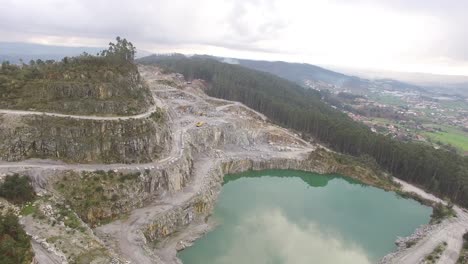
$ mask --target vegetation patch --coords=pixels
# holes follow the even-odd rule
[[[410,248],[416,244],[417,242],[413,240],[405,242],[406,248]]]
[[[0,264],[31,264],[34,254],[33,253],[29,236],[27,235],[19,223],[18,217],[11,212],[9,212],[4,215],[0,215]]]
[[[403,191],[400,189],[395,191],[397,195],[403,198],[408,199],[412,199],[417,201],[421,204],[428,206],[433,207],[435,206],[433,201],[423,198],[419,195],[413,192],[409,192]]]
[[[116,43],[110,43],[108,49],[95,56],[85,53],[76,57],[66,57],[61,61],[57,62],[52,60],[31,60],[29,64],[15,65],[3,62],[0,69],[0,108],[43,111],[77,114],[129,115],[144,112],[153,101],[149,90],[143,83],[138,73],[137,66],[133,63],[135,48],[132,43],[118,37]]]
[[[64,225],[68,227],[74,229],[76,229],[84,233],[86,229],[83,227],[81,222],[74,212],[69,208],[65,208],[67,207],[62,205],[58,207],[58,212],[59,218],[58,216],[57,221],[63,221]]]
[[[390,95],[377,95],[373,94],[369,97],[371,98],[378,102],[389,105],[401,106],[405,106],[406,104],[407,103],[398,97]]]
[[[27,176],[20,176],[18,173],[13,175],[7,175],[3,183],[0,184],[0,196],[3,197],[9,201],[16,204],[22,204],[26,202],[31,202],[35,197],[35,193],[30,180]]]
[[[309,159],[310,161],[318,163],[322,166],[325,165],[333,169],[335,173],[348,176],[369,185],[375,186],[387,190],[397,190],[397,187],[391,179],[392,178],[388,176],[383,172],[372,158],[368,156],[355,157],[327,151],[323,149],[318,149],[310,154]]]
[[[129,193],[136,193],[138,190],[136,183],[141,173],[124,173],[111,171],[107,171],[84,172],[80,173],[69,171],[62,178],[54,183],[54,188],[63,195],[66,201],[79,216],[84,221],[88,223],[92,226],[103,224],[120,216],[128,211],[130,203],[137,203],[137,201],[130,201],[128,198]],[[74,225],[73,217],[69,217],[68,222],[70,225]]]
[[[25,216],[29,215],[33,215],[37,214],[37,208],[36,204],[32,203],[28,203],[24,205],[21,210],[21,215]]]
[[[441,203],[437,203],[431,200],[426,199],[415,193],[411,192],[407,192],[400,190],[396,190],[397,195],[398,195],[403,198],[407,199],[411,199],[415,200],[424,205],[432,207],[433,211],[431,215],[431,219],[430,223],[433,224],[437,224],[441,223],[444,219],[452,217],[456,217],[456,213],[454,209],[453,208],[453,204],[449,203],[445,205]]]
[[[157,123],[159,123],[164,122],[165,118],[164,120],[165,115],[163,110],[160,108],[157,109],[157,110],[150,115],[150,118]]]
[[[428,132],[424,134],[429,137],[433,141],[439,142],[444,144],[448,144],[462,151],[463,152],[468,152],[468,133],[459,129],[451,127],[445,126],[441,128],[441,131],[433,132]]]
[[[463,239],[464,241],[463,246],[460,253],[459,257],[457,261],[457,264],[468,264],[468,232],[463,235]]]
[[[444,219],[451,217],[456,217],[456,213],[453,209],[453,204],[451,204],[445,205],[441,203],[438,203],[433,206],[433,212],[431,215],[431,223],[439,223]]]
[[[98,248],[100,249],[96,249],[82,253],[83,254],[78,255],[72,263],[75,264],[82,264],[95,263],[99,263],[99,261],[108,261],[109,259],[109,254],[102,248]]]
[[[99,257],[98,263],[111,263],[111,257],[105,258],[106,249],[103,248],[92,232],[90,232],[86,226],[68,204],[66,204],[63,198],[58,195],[43,197],[34,202],[35,212],[25,217],[28,223],[28,227],[35,236],[45,239],[48,244],[45,244],[46,249],[54,248],[59,252],[63,253],[69,263],[77,263],[78,256],[85,256],[88,252],[91,256],[96,249],[102,250],[104,258]]]
[[[46,241],[47,242],[51,244],[53,244],[60,240],[60,236],[54,236],[47,238]]]
[[[440,244],[433,250],[433,252],[432,253],[426,256],[423,262],[425,264],[433,264],[437,263],[441,255],[446,248],[448,243],[444,242]]]

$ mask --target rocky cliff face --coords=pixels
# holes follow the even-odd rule
[[[148,162],[159,157],[168,147],[171,140],[171,136],[168,126],[161,120],[156,121],[152,118],[112,121],[82,120],[67,118],[43,116],[26,116],[22,117],[5,115],[0,117],[0,160],[9,161],[17,161],[31,158],[58,159],[70,162],[85,163],[137,163]]]
[[[237,148],[242,147],[250,146],[257,138],[254,131],[250,132],[251,131],[246,130],[246,123],[239,121],[223,124],[218,126],[210,127],[210,129],[200,129],[191,131],[191,141],[195,152],[200,153],[210,150],[217,149],[223,149],[227,146],[236,146]]]

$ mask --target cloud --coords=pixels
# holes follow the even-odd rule
[[[456,0],[417,0],[413,1],[397,0],[251,0],[145,0],[133,1],[109,0],[0,0],[3,12],[0,18],[0,41],[21,41],[54,44],[103,46],[117,35],[125,36],[141,48],[157,52],[183,51],[191,53],[207,53],[223,56],[237,56],[264,59],[280,59],[294,61],[351,66],[391,68],[395,70],[422,66],[421,71],[429,69],[443,69],[447,71],[468,72],[468,20],[464,13],[468,8],[468,2]],[[455,61],[453,65],[434,65],[438,61]],[[431,67],[426,65],[432,61]]]
[[[257,212],[249,218],[244,220],[237,228],[236,233],[232,238],[229,249],[222,256],[212,262],[216,264],[251,263],[261,264],[282,263],[306,264],[313,263],[337,263],[360,264],[370,264],[371,262],[363,251],[357,246],[344,241],[337,234],[328,234],[317,225],[313,223],[308,222],[301,225],[291,222],[279,209],[268,210],[270,211]]]
[[[83,0],[47,0],[35,1],[13,0],[0,0],[3,10],[10,10],[0,16],[0,25],[12,32],[22,32],[62,37],[102,38],[107,39],[118,34],[124,35],[139,41],[153,41],[162,44],[200,44],[219,45],[233,43],[240,45],[246,42],[251,43],[273,35],[276,27],[281,27],[282,23],[277,17],[277,13],[270,1],[225,1],[207,0],[199,1],[165,0],[156,1],[148,0],[136,1],[119,1],[103,0],[99,1]],[[264,10],[263,16],[255,12],[260,9]]]
[[[381,7],[399,13],[437,18],[441,27],[441,34],[437,42],[429,43],[434,47],[430,50],[432,57],[446,57],[451,59],[468,60],[468,19],[466,15],[468,8],[468,1],[452,0],[445,0],[443,1],[437,0],[350,0],[333,0],[336,2],[345,5]],[[431,25],[426,25],[424,29],[421,33],[432,31]]]

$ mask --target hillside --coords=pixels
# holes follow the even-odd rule
[[[137,163],[148,162],[159,157],[165,150],[171,139],[170,131],[165,122],[165,114],[154,103],[153,97],[147,85],[142,79],[134,62],[135,49],[132,44],[124,39],[117,38],[117,44],[111,43],[109,49],[103,51],[97,56],[86,54],[75,57],[66,57],[59,62],[36,60],[28,64],[16,65],[3,62],[0,69],[0,161],[19,161],[32,158],[53,159],[79,163]]]
[[[343,89],[351,91],[358,94],[366,94],[370,91],[368,88],[373,86],[381,90],[387,89],[401,91],[424,91],[421,87],[411,84],[393,79],[386,78],[368,79],[343,74],[310,64],[300,63],[294,63],[277,61],[273,62],[269,61],[243,60],[237,60],[241,66],[273,74],[280,77],[294,82],[302,86],[309,87],[315,87],[319,88],[326,87],[330,85]]]
[[[335,89],[364,95],[369,93],[369,88],[372,87],[378,90],[413,91],[425,92],[430,87],[423,87],[396,79],[384,78],[379,78],[369,79],[345,74],[314,65],[303,63],[296,63],[280,61],[267,61],[217,57],[206,55],[195,55],[194,57],[217,60],[221,62],[240,65],[252,69],[272,74],[296,83],[301,86],[320,90]],[[140,61],[145,61],[147,58],[141,58]]]
[[[126,61],[115,61],[109,57],[90,56],[85,54],[77,57],[65,58],[60,62],[36,60],[20,66],[3,62],[0,71],[0,108],[9,109],[43,111],[76,114],[132,115],[144,112],[152,102],[149,91],[141,80],[135,65]]]
[[[317,92],[305,89],[293,83],[269,74],[247,69],[238,65],[227,64],[206,58],[197,57],[187,58],[180,55],[175,56],[152,56],[141,59],[141,63],[154,63],[160,65],[168,70],[182,73],[187,80],[202,79],[209,83],[209,87],[206,91],[209,95],[225,99],[239,101],[264,114],[273,121],[285,126],[302,132],[304,137],[310,136],[319,140],[337,151],[357,156],[367,156],[372,158],[383,168],[400,178],[425,187],[428,190],[441,196],[450,198],[454,201],[468,207],[468,159],[449,152],[416,143],[405,143],[394,140],[389,137],[373,133],[365,126],[355,122],[322,102]]]
[[[239,64],[245,67],[270,73],[281,77],[282,78],[293,81],[299,84],[304,84],[308,80],[320,81],[338,86],[357,86],[366,85],[366,81],[354,76],[350,76],[329,70],[313,65],[302,63],[291,63],[279,61],[261,61],[238,59]]]
[[[279,61],[265,61],[218,57],[207,55],[194,55],[193,57],[195,58],[216,60],[222,62],[235,65],[240,65],[251,69],[273,74],[282,78],[296,83],[304,87],[307,81],[314,81],[342,87],[346,86],[349,87],[364,88],[368,84],[368,80],[363,79],[353,76],[346,75],[317,66],[303,63],[294,63]],[[144,57],[138,60],[143,63],[150,62],[158,56],[155,55]],[[182,57],[185,55],[178,54],[173,55],[173,57]],[[161,58],[165,56],[161,54]]]

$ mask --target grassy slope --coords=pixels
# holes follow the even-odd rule
[[[442,128],[444,132],[429,132],[423,133],[430,138],[435,141],[440,141],[443,143],[449,144],[463,151],[468,151],[468,133],[465,132],[459,129],[447,126],[443,126]]]

